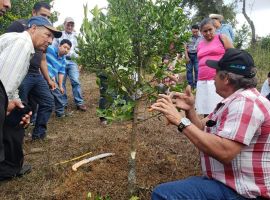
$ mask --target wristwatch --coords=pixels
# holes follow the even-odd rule
[[[179,125],[178,124],[178,129],[181,133],[187,126],[191,125],[191,121],[187,118],[183,117],[185,118],[182,118]]]

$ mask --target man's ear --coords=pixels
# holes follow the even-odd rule
[[[36,14],[37,14],[35,10],[33,8],[32,12],[32,16],[36,16]]]
[[[28,29],[29,33],[33,35],[36,31],[37,30],[37,26],[34,24]]]
[[[32,29],[34,32],[37,28],[37,25],[33,24],[30,29]]]
[[[227,85],[230,84],[229,79],[229,78],[228,74],[226,74],[224,79],[224,83]]]

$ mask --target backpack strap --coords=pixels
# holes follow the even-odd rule
[[[18,20],[17,20],[24,28],[25,31],[27,28],[28,20],[26,19],[20,19]]]
[[[221,34],[218,35],[220,41],[222,44],[225,49],[225,47],[224,43],[221,37]]]

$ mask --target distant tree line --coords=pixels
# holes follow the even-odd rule
[[[11,10],[7,13],[5,17],[1,17],[0,20],[0,34],[4,33],[6,29],[11,23],[12,22],[18,19],[23,19],[31,17],[32,9],[35,3],[41,0],[11,0],[12,4],[12,6]],[[51,17],[50,19],[53,23],[54,22],[57,20],[57,14],[58,13],[54,12]],[[42,1],[47,2],[51,4],[51,5],[53,4],[53,0],[44,0]]]

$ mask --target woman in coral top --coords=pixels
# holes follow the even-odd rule
[[[215,109],[216,105],[223,99],[216,92],[214,80],[216,72],[216,70],[208,67],[206,64],[206,60],[220,60],[220,59],[228,48],[233,48],[233,46],[229,39],[223,34],[215,34],[214,21],[210,18],[206,18],[201,22],[200,27],[200,31],[203,37],[199,44],[197,48],[197,55],[199,63],[198,64],[198,78],[196,96],[195,105],[196,109],[199,114],[207,115]]]

